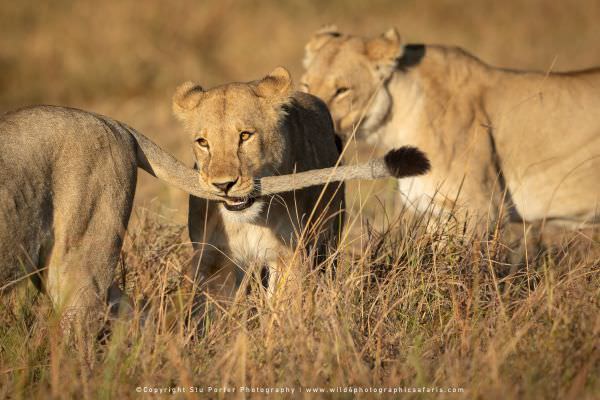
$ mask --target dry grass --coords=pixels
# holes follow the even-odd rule
[[[186,196],[143,176],[139,185],[137,204],[144,204],[153,212],[137,206],[122,257],[126,288],[138,308],[148,311],[143,329],[139,316],[116,328],[107,345],[99,345],[92,374],[84,373],[82,356],[63,345],[47,299],[27,287],[0,302],[0,398],[64,397],[71,398],[137,398],[136,387],[206,386],[321,387],[463,387],[465,394],[435,394],[440,398],[596,398],[600,390],[600,249],[598,232],[566,233],[525,267],[511,274],[504,264],[509,251],[496,241],[473,243],[448,234],[440,243],[409,222],[398,223],[391,181],[374,186],[353,184],[347,192],[352,212],[350,235],[344,240],[335,277],[314,272],[305,261],[302,284],[280,292],[269,302],[258,288],[224,311],[212,313],[201,336],[185,326],[187,288],[179,273],[188,264],[191,252],[184,226]],[[33,103],[64,104],[101,112],[133,125],[182,158],[188,155],[186,140],[170,114],[170,96],[178,83],[192,78],[207,86],[233,80],[246,80],[259,77],[277,65],[286,65],[298,79],[304,42],[320,24],[334,22],[344,29],[373,35],[394,24],[409,42],[436,42],[461,45],[495,66],[564,70],[600,65],[600,53],[596,51],[600,34],[600,2],[476,1],[461,4],[444,0],[400,2],[388,0],[352,1],[204,1],[158,2],[41,2],[27,1],[0,3],[0,112]],[[305,398],[353,398],[352,394],[301,394]],[[427,394],[381,395],[381,398],[426,398]],[[215,398],[220,396],[205,393],[188,397]]]
[[[435,398],[594,398],[600,390],[600,270],[598,237],[585,237],[583,232],[563,234],[559,241],[512,274],[504,264],[508,251],[496,241],[476,243],[448,234],[443,241],[422,231],[416,219],[390,225],[383,236],[363,225],[360,236],[344,239],[335,277],[312,269],[304,258],[301,285],[288,285],[268,300],[258,284],[251,282],[252,291],[224,309],[217,307],[204,322],[202,335],[186,325],[188,289],[178,273],[189,261],[189,247],[180,245],[183,228],[157,213],[144,210],[134,220],[122,258],[127,272],[126,286],[138,309],[144,307],[147,313],[143,328],[138,312],[131,322],[118,324],[108,344],[98,346],[92,374],[86,374],[82,357],[74,350],[63,346],[46,297],[25,296],[10,307],[4,303],[0,315],[0,397],[45,397],[49,394],[70,398],[136,398],[136,387],[292,387],[305,392],[295,398],[353,398],[345,393],[312,394],[305,391],[310,388],[365,387],[463,387],[464,394],[436,394]],[[240,392],[227,395],[205,394],[199,398],[245,398]],[[391,395],[382,398],[426,398],[426,394]],[[363,252],[352,252],[353,240],[362,240]],[[350,224],[361,224],[356,217],[349,219]],[[49,316],[50,323],[33,315]],[[372,398],[367,393],[357,398]]]

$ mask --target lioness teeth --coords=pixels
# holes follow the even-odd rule
[[[228,210],[231,211],[239,211],[243,210],[252,206],[255,200],[255,198],[251,197],[250,198],[242,199],[225,199],[223,202],[224,207]]]
[[[249,200],[228,200],[227,203],[233,205],[241,205],[247,202]]]

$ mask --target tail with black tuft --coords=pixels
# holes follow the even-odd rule
[[[389,151],[384,157],[384,161],[387,168],[391,175],[397,178],[400,178],[426,174],[430,169],[430,162],[424,153],[416,147],[405,146]]]

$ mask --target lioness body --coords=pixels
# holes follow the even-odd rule
[[[175,97],[174,107],[194,139],[194,149],[201,176],[207,184],[214,186],[215,192],[232,198],[224,204],[191,197],[190,202],[189,225],[190,236],[197,251],[194,272],[203,282],[214,283],[210,287],[221,286],[220,293],[228,296],[239,282],[243,272],[252,265],[269,268],[270,280],[268,284],[273,285],[278,272],[291,260],[292,254],[304,229],[314,229],[304,236],[303,241],[324,254],[324,246],[338,235],[343,219],[344,190],[339,185],[317,186],[283,194],[277,197],[246,200],[249,193],[249,183],[257,177],[274,174],[287,174],[335,165],[339,156],[330,116],[324,104],[315,97],[302,93],[292,93],[290,78],[285,70],[279,69],[261,81],[239,84],[229,84],[205,92],[197,86],[185,85]]]
[[[324,99],[330,108],[337,127],[348,135],[358,125],[357,136],[389,147],[407,144],[416,145],[428,154],[432,165],[432,174],[400,181],[400,191],[407,201],[423,211],[432,203],[440,211],[453,211],[455,215],[475,216],[479,227],[485,226],[485,219],[494,222],[503,212],[514,220],[540,220],[572,226],[599,223],[600,177],[600,120],[595,111],[600,105],[600,69],[569,73],[545,73],[508,70],[491,67],[458,48],[438,46],[402,46],[396,32],[392,29],[381,37],[370,39],[341,34],[330,29],[317,34],[307,46],[306,72],[302,80],[306,90]],[[341,85],[346,89],[342,95],[334,96]]]
[[[91,320],[99,319],[104,309],[131,209],[136,182],[136,142],[126,128],[118,123],[83,111],[54,107],[33,107],[5,115],[0,122],[0,287],[5,288],[26,276],[44,276],[43,287],[55,304],[71,318]]]

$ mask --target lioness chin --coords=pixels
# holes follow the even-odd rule
[[[328,105],[337,130],[348,138],[354,136],[388,148],[404,145],[414,145],[424,150],[431,159],[433,173],[399,182],[399,190],[404,201],[422,211],[432,208],[444,214],[452,214],[463,221],[468,214],[471,231],[485,232],[493,228],[502,216],[511,221],[540,221],[572,227],[580,227],[600,223],[600,120],[595,111],[600,105],[600,68],[562,74],[511,70],[491,67],[459,48],[427,45],[404,45],[395,29],[390,29],[379,37],[369,38],[340,33],[336,27],[326,27],[316,33],[306,46],[304,62],[306,70],[301,82],[301,89],[319,97]]]

